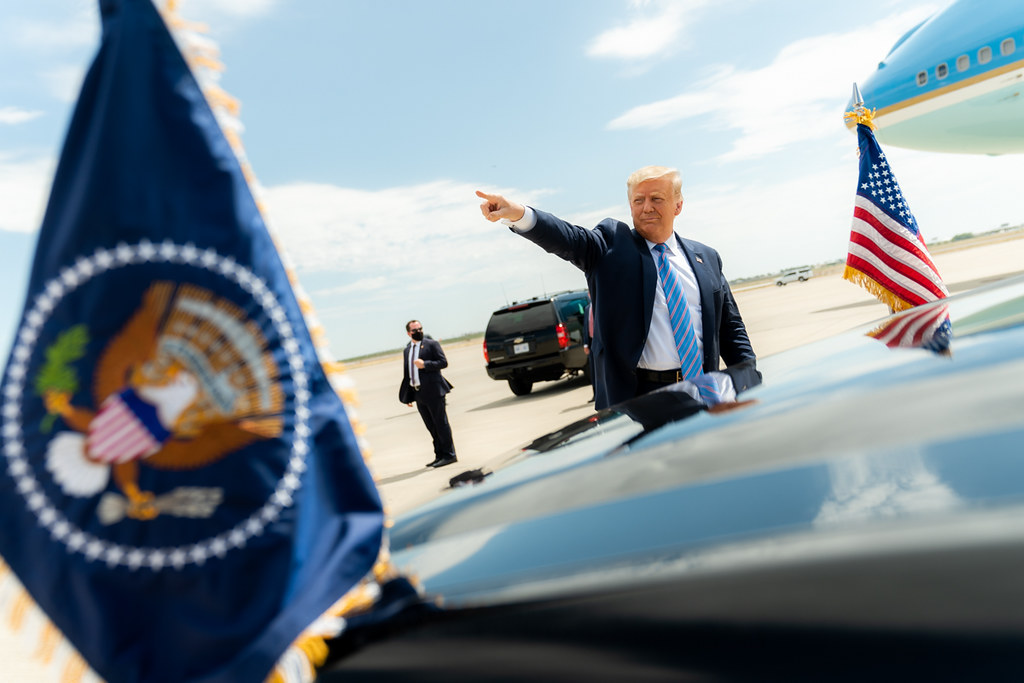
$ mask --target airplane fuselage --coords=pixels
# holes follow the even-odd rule
[[[861,87],[865,107],[876,110],[877,138],[885,144],[921,150],[981,154],[1024,153],[1024,17],[1018,0],[958,0],[904,35]]]

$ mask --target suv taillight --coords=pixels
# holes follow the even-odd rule
[[[560,349],[566,349],[569,345],[569,340],[564,323],[558,323],[556,326],[556,335]]]
[[[486,340],[483,343],[483,353],[484,359],[486,364],[489,364],[489,357]]]

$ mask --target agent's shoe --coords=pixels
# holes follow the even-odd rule
[[[430,464],[430,467],[437,468],[452,464],[458,461],[456,456],[452,456],[439,459]]]
[[[426,464],[425,467],[429,468],[433,467],[437,465],[437,463],[441,462],[442,458],[439,457],[437,458],[431,462]]]

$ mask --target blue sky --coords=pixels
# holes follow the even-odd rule
[[[474,189],[500,192],[589,227],[608,215],[626,219],[625,177],[648,163],[677,166],[683,174],[685,203],[676,230],[719,249],[731,279],[845,257],[857,175],[854,138],[841,119],[853,82],[865,79],[899,36],[943,4],[903,0],[825,3],[814,0],[680,0],[673,2],[617,0],[416,1],[346,0],[178,0],[181,17],[205,23],[226,67],[220,85],[241,101],[242,138],[270,217],[339,359],[403,345],[405,321],[417,317],[437,339],[484,329],[489,313],[509,300],[586,285],[580,272],[480,216]],[[79,85],[100,39],[95,2],[84,0],[35,0],[5,4],[0,14],[0,346],[6,349],[22,307],[25,283],[50,181]],[[1024,156],[977,157],[885,149],[927,240],[1024,222],[1019,181],[1024,175]]]

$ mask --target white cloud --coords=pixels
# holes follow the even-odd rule
[[[841,130],[834,138],[845,146],[838,147],[827,141],[822,148],[841,150],[834,155],[822,155],[824,162],[795,176],[782,175],[767,182],[736,186],[684,185],[685,205],[675,225],[680,234],[713,245],[723,256],[727,277],[734,278],[761,274],[789,266],[818,263],[846,258],[857,181],[856,136]],[[948,239],[959,233],[992,231],[1005,223],[1015,225],[1024,224],[1024,205],[1016,188],[1024,171],[1024,155],[1008,155],[999,157],[931,153],[887,147],[887,156],[927,241]],[[977,178],[986,178],[983,190],[978,187]]]
[[[42,219],[55,165],[54,159],[42,159],[18,160],[0,152],[0,206],[5,207],[0,213],[0,230],[15,232],[31,233],[37,230]]]
[[[37,110],[31,111],[12,106],[9,106],[0,108],[0,124],[5,124],[12,125],[27,122],[42,116],[44,112]]]
[[[44,52],[65,52],[79,48],[98,45],[100,30],[100,22],[96,8],[96,3],[81,4],[68,14],[69,18],[59,22],[22,19],[11,21],[4,33],[12,43],[26,50]]]
[[[465,271],[456,264],[486,265],[479,277],[496,280],[514,270],[515,255],[532,249],[505,251],[509,242],[496,238],[495,232],[505,228],[490,224],[481,216],[474,192],[479,186],[442,180],[419,185],[368,191],[321,184],[299,183],[265,189],[265,198],[271,224],[298,271],[340,274],[344,290],[381,294],[387,289],[377,278],[384,274],[419,281],[421,288],[438,288],[465,280]],[[528,202],[544,193],[511,191],[511,195]]]
[[[88,65],[100,43],[101,22],[98,13],[97,3],[93,0],[61,0],[59,18],[54,17],[44,20],[25,17],[10,17],[0,24],[0,40],[13,56],[15,63],[24,62],[24,66],[18,68],[39,84],[37,90],[44,91],[65,103],[74,101]],[[27,12],[36,9],[29,4],[23,9]],[[46,11],[45,4],[39,11]],[[5,112],[12,108],[6,107]]]
[[[71,103],[77,101],[87,69],[87,63],[61,66],[50,69],[41,74],[42,82],[51,95],[62,102]]]
[[[707,4],[707,0],[689,0],[685,2],[651,3],[633,3],[641,13],[626,25],[608,29],[593,39],[586,49],[586,55],[593,57],[632,60],[642,59],[654,56],[679,45],[690,18],[694,11]],[[653,14],[646,11],[649,6],[654,10]]]
[[[680,234],[713,246],[722,255],[727,278],[751,276],[793,265],[823,262],[844,257],[848,241],[856,179],[856,161],[853,156],[853,137],[848,158],[824,168],[807,169],[802,175],[775,177],[773,182],[747,184],[742,187],[697,185],[684,189],[685,204],[675,226]]]
[[[828,34],[798,41],[784,48],[770,65],[760,69],[748,70],[722,68],[693,89],[668,99],[635,107],[609,122],[609,129],[655,128],[686,119],[705,117],[708,128],[736,130],[739,134],[731,149],[719,158],[728,161],[758,157],[784,148],[793,143],[823,138],[843,124],[839,113],[847,101],[852,83],[870,73],[878,56],[885,54],[906,27],[914,25],[930,13],[931,8],[919,7],[844,34]]]
[[[361,279],[348,285],[317,290],[317,294],[324,296],[331,296],[372,292],[377,291],[384,287],[388,284],[388,278],[378,276]]]
[[[270,13],[280,0],[203,0],[199,2],[192,0],[184,0],[179,4],[177,13],[184,18],[191,20],[205,19],[205,15],[212,12],[231,16],[247,18],[259,17]]]
[[[490,312],[507,301],[585,286],[581,271],[509,232],[503,225],[488,223],[480,213],[476,189],[503,194],[531,204],[547,192],[506,189],[443,180],[419,185],[364,191],[323,184],[301,183],[265,188],[263,197],[274,232],[310,296],[339,357],[346,357],[406,341],[400,327],[413,316],[424,320],[434,334],[450,335],[483,330]]]

